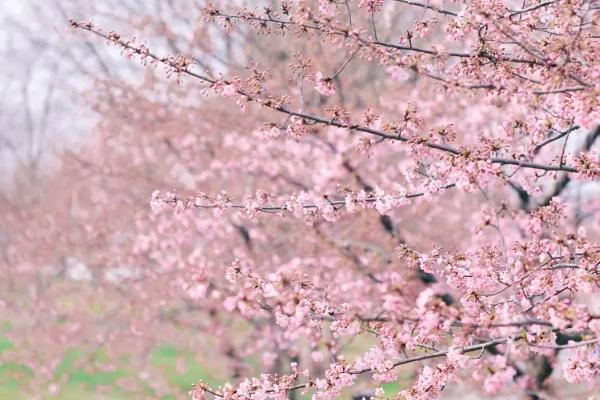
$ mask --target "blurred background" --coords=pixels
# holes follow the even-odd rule
[[[390,255],[402,236],[419,245],[452,243],[471,234],[472,220],[481,207],[452,193],[444,197],[437,208],[425,201],[391,216],[402,223],[401,234],[376,212],[366,212],[332,226],[313,227],[273,219],[249,222],[234,216],[219,218],[166,218],[150,213],[149,200],[154,189],[217,193],[224,188],[237,199],[254,193],[257,188],[267,188],[274,194],[287,194],[307,189],[323,192],[336,187],[366,188],[378,183],[389,189],[403,179],[403,157],[394,148],[379,150],[376,157],[356,156],[354,138],[331,128],[318,138],[280,143],[264,139],[264,123],[288,121],[250,109],[241,113],[227,100],[207,96],[190,82],[167,78],[162,68],[144,67],[91,33],[71,28],[67,19],[90,21],[125,38],[134,36],[158,54],[183,54],[194,58],[197,67],[214,75],[247,76],[254,72],[245,67],[258,60],[271,69],[270,91],[304,97],[289,68],[299,51],[324,71],[336,71],[348,56],[344,50],[289,35],[282,40],[258,34],[242,24],[220,29],[217,24],[202,23],[203,0],[0,0],[0,399],[185,399],[192,385],[200,380],[215,386],[263,371],[288,374],[290,362],[302,359],[319,376],[332,346],[339,346],[348,360],[369,348],[375,339],[362,336],[350,343],[324,336],[318,345],[327,350],[320,354],[308,338],[282,338],[273,321],[255,320],[221,312],[225,289],[203,286],[206,271],[221,268],[235,257],[292,271],[312,256],[317,267],[327,256],[352,271],[358,255],[374,268],[388,268]],[[380,79],[386,69],[367,61],[350,64],[344,71],[353,87],[336,80],[336,94],[328,99],[311,91],[302,106],[321,110],[334,103],[362,116],[367,105],[397,116],[415,96],[431,105],[423,114],[434,123],[463,118],[478,132],[502,121],[492,106],[472,116],[461,101],[452,101],[412,74],[403,83]],[[381,13],[377,22],[382,40],[404,36],[408,24],[425,12],[399,7]],[[569,186],[568,197],[585,207],[576,207],[578,224],[596,225],[599,205],[583,184]],[[385,386],[388,397],[410,384],[416,375],[413,367],[399,370],[400,380]],[[257,6],[280,2],[229,0],[215,3],[233,8],[240,4]],[[360,382],[350,397],[372,392],[373,386]],[[469,390],[458,385],[445,392],[448,399]],[[345,294],[347,304],[357,301],[351,290],[360,290],[360,281]],[[497,198],[514,200],[514,193],[503,193]]]
[[[195,327],[182,326],[174,306],[150,332],[138,332],[142,325],[130,326],[131,316],[161,306],[131,293],[135,290],[123,283],[134,274],[126,260],[110,260],[120,242],[127,247],[124,237],[134,235],[131,225],[136,208],[147,211],[149,196],[162,172],[157,172],[147,179],[140,178],[123,158],[94,157],[108,136],[125,140],[123,118],[114,117],[111,128],[101,122],[111,116],[104,111],[121,101],[133,107],[136,88],[152,86],[152,75],[97,38],[71,29],[67,19],[88,20],[127,35],[135,31],[143,33],[158,51],[184,52],[199,19],[201,2],[159,0],[0,0],[0,230],[0,399],[74,399],[187,398],[191,385],[201,379],[217,385],[229,377],[227,360],[206,352],[215,345]],[[155,280],[154,287],[137,291],[144,294],[149,290],[168,303],[178,296],[167,294],[169,284]],[[166,40],[162,30],[167,26],[187,33],[188,37],[172,32]],[[107,100],[114,92],[129,93],[120,100]],[[140,169],[148,166],[148,159],[136,161]],[[148,146],[164,151],[159,140]],[[124,183],[133,189],[127,192],[121,190]],[[117,215],[125,215],[125,221],[118,221]],[[118,83],[127,80],[127,88]]]
[[[261,331],[271,329],[269,324],[253,323],[217,313],[221,300],[198,308],[193,283],[197,265],[212,267],[221,260],[229,260],[241,246],[250,253],[271,240],[236,219],[197,221],[190,228],[185,221],[163,221],[149,216],[149,196],[156,188],[192,189],[199,186],[211,193],[226,187],[243,194],[261,181],[286,194],[302,187],[302,180],[312,179],[293,167],[299,163],[321,163],[323,152],[312,145],[295,144],[286,152],[265,144],[264,153],[290,161],[288,175],[268,176],[274,168],[260,165],[245,149],[257,146],[235,135],[222,139],[233,127],[250,133],[266,119],[249,112],[233,118],[230,104],[219,99],[205,99],[203,95],[168,78],[160,68],[146,68],[128,59],[102,39],[70,27],[67,19],[91,21],[107,31],[115,30],[125,37],[135,35],[157,53],[192,55],[199,66],[214,73],[242,74],[251,59],[268,60],[281,87],[287,89],[286,68],[295,51],[285,43],[275,44],[240,25],[224,35],[201,23],[202,0],[0,0],[0,239],[0,399],[132,399],[186,399],[193,384],[201,380],[214,386],[262,371],[283,372],[297,356],[264,350],[274,345],[263,341]],[[362,72],[363,94],[340,100],[362,107],[377,89],[371,69]],[[346,56],[326,57],[318,42],[302,50],[333,68]],[[248,157],[244,173],[251,178],[242,185],[227,165],[227,159]],[[297,228],[284,236],[291,243],[308,233]],[[279,242],[277,252],[294,255]],[[369,342],[358,342],[355,348],[364,350]],[[387,385],[393,394],[400,384]],[[326,187],[329,177],[318,177]],[[248,231],[255,239],[251,248]],[[227,1],[229,7],[243,2]],[[319,105],[323,97],[310,100]],[[354,343],[346,347],[351,356]],[[406,372],[407,383],[413,373]]]

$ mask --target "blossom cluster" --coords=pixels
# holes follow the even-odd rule
[[[234,378],[217,388],[200,383],[190,392],[193,399],[284,399],[297,390],[316,400],[338,398],[366,383],[373,398],[387,397],[380,385],[399,380],[400,367],[410,365],[418,376],[397,395],[407,399],[436,399],[452,389],[452,382],[468,382],[481,397],[511,392],[542,398],[573,382],[593,392],[599,383],[600,315],[596,298],[600,289],[600,238],[597,195],[600,170],[596,141],[600,137],[598,11],[592,0],[524,3],[482,0],[464,2],[362,0],[358,2],[316,1],[277,1],[264,8],[240,8],[235,4],[206,4],[198,28],[207,38],[217,32],[231,48],[227,60],[212,49],[196,60],[184,55],[158,56],[144,44],[86,23],[72,22],[73,26],[96,34],[143,63],[159,64],[186,82],[175,89],[156,78],[173,96],[158,96],[152,91],[116,105],[124,134],[117,151],[107,151],[111,166],[126,176],[129,165],[152,184],[151,213],[136,220],[134,238],[111,240],[114,247],[134,244],[124,260],[146,267],[147,285],[161,285],[164,294],[179,293],[187,311],[201,311],[208,322],[202,329],[217,337]],[[254,377],[246,363],[254,356],[265,372]],[[157,306],[139,318],[166,314]],[[110,206],[122,197],[106,195]],[[126,204],[148,204],[136,197]],[[238,60],[237,52],[250,51]]]

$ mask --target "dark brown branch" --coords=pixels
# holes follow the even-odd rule
[[[295,111],[289,109],[284,106],[279,104],[271,99],[261,99],[253,96],[242,90],[236,90],[237,93],[249,100],[276,111],[292,116],[300,117],[304,120],[324,125],[339,127],[361,132],[393,141],[408,142],[412,139],[399,135],[391,134],[365,126],[351,124],[323,117]],[[89,31],[114,43],[118,44],[124,48],[136,54],[145,56],[157,62],[167,65],[172,68],[177,72],[196,78],[206,83],[213,85],[217,83],[217,80],[194,72],[190,70],[186,67],[182,67],[170,59],[165,57],[159,57],[150,52],[145,52],[138,48],[120,39],[115,39],[95,28],[90,24],[71,21],[71,26]],[[548,171],[560,171],[572,173],[577,173],[578,171],[575,167],[564,165],[548,165],[508,158],[496,157],[486,158],[488,159],[481,158],[481,160],[486,160],[493,164],[512,165],[522,168],[534,169]],[[464,151],[445,144],[442,144],[424,140],[420,144],[427,147],[445,152],[459,157]]]

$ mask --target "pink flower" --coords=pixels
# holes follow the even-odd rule
[[[236,95],[237,93],[237,89],[234,84],[230,84],[223,86],[223,87],[221,92],[224,97],[232,97]]]
[[[417,22],[414,29],[417,35],[417,36],[422,38],[428,35],[437,21],[435,18],[430,18],[426,19],[423,19]]]
[[[380,10],[384,2],[384,0],[360,0],[359,3],[359,7],[361,8],[365,8],[369,11],[371,12],[375,12]]]
[[[598,351],[598,347],[600,344],[596,344],[589,347],[589,349],[593,349],[596,351],[589,351],[584,347],[579,347],[573,350],[573,354],[563,366],[563,375],[568,382],[573,383],[591,382],[600,376],[600,351]]]
[[[315,89],[320,93],[325,96],[330,96],[335,94],[335,87],[332,80],[329,78],[325,78],[320,70],[315,75],[316,84]]]
[[[467,355],[463,354],[462,352],[455,348],[450,348],[447,354],[448,363],[458,368],[464,369],[472,362],[471,358]]]
[[[516,374],[515,368],[511,367],[506,368],[495,372],[484,380],[483,386],[485,391],[492,394],[496,393],[506,386],[506,384],[510,382]]]
[[[319,0],[319,11],[323,16],[327,17],[331,17],[335,16],[337,10],[336,6],[336,2],[333,0]]]

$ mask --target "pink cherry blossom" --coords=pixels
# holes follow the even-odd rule
[[[315,89],[320,93],[325,96],[331,96],[335,94],[335,87],[333,82],[331,78],[324,77],[322,72],[318,71],[315,75],[316,84]]]
[[[27,366],[31,373],[26,395],[42,398],[62,388],[61,362],[74,347],[86,353],[84,369],[113,371],[127,359],[133,378],[114,383],[141,396],[205,399],[333,399],[350,396],[428,399],[451,397],[456,387],[475,399],[493,396],[555,398],[593,395],[599,390],[600,278],[599,123],[600,11],[594,1],[340,1],[320,0],[253,2],[127,0],[119,10],[100,0],[78,9],[49,4],[44,11],[97,17],[99,23],[71,20],[59,40],[57,65],[84,74],[85,80],[69,87],[89,116],[77,144],[48,155],[48,169],[36,153],[45,117],[27,102],[19,105],[25,119],[8,127],[27,126],[23,138],[2,147],[5,153],[22,141],[28,150],[14,153],[21,161],[0,195],[0,306],[8,327],[1,332],[15,347],[0,353],[0,362]],[[189,375],[188,355],[215,372],[209,384],[199,381],[187,394],[150,363],[154,349],[168,342],[178,349],[177,369]],[[383,392],[381,385],[402,380],[400,393]],[[79,128],[67,118],[69,135]]]

